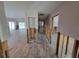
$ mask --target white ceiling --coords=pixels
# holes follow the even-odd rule
[[[40,13],[48,13],[48,14],[52,12],[55,8],[59,6],[62,2],[56,1],[21,1],[17,2],[13,1],[15,2],[11,1],[6,1],[8,2],[4,2],[5,12],[7,17],[14,18],[24,18],[29,9],[33,10],[34,8],[36,10]]]

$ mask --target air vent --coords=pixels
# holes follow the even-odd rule
[[[40,16],[44,16],[44,14],[39,14]]]

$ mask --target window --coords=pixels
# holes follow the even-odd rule
[[[9,22],[9,27],[10,31],[13,30],[15,30],[15,23],[13,22]]]
[[[54,17],[53,20],[53,27],[58,27],[59,17],[58,15]]]
[[[19,22],[19,29],[25,29],[25,22]]]

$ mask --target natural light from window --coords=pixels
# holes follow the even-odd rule
[[[25,22],[19,22],[19,29],[25,29]]]
[[[13,22],[9,22],[9,27],[10,31],[13,30],[15,30],[15,23]]]

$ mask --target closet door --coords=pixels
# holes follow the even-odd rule
[[[59,45],[58,53],[58,57],[62,57],[62,49],[63,51],[62,47],[63,49],[63,44],[64,40],[62,39],[64,39],[64,35],[62,34],[60,34]]]
[[[70,37],[69,38],[69,42],[68,47],[67,56],[66,57],[68,58],[72,58],[73,50],[75,41],[76,40]]]
[[[62,57],[66,57],[66,52],[68,43],[68,39],[67,36],[64,36],[63,44],[62,53]]]
[[[73,51],[72,57],[75,58],[79,58],[79,40],[74,39],[76,40],[75,41]]]
[[[75,57],[79,58],[79,48],[78,46],[77,52],[77,56]]]

